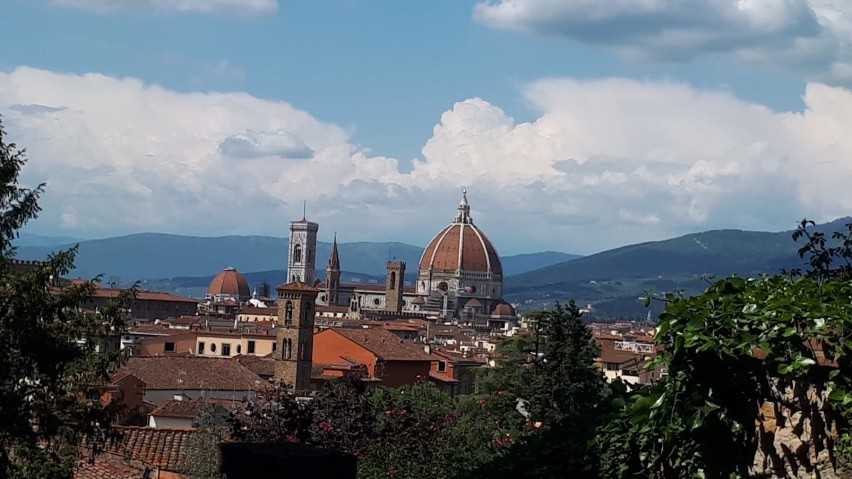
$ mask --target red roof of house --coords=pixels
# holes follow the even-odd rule
[[[316,334],[338,334],[346,338],[371,352],[381,359],[388,361],[431,361],[431,356],[425,352],[422,347],[402,340],[396,335],[384,329],[373,328],[367,329],[341,328],[331,328]]]
[[[182,468],[185,457],[185,449],[188,441],[194,432],[190,429],[175,429],[126,426],[113,426],[116,430],[122,434],[122,439],[107,445],[106,452],[124,457],[133,460],[141,461],[153,467],[176,472]]]
[[[153,416],[179,418],[187,418],[191,419],[196,417],[201,410],[209,404],[205,401],[197,400],[196,401],[186,400],[176,400],[172,399],[166,401],[149,413]]]
[[[247,307],[238,312],[238,314],[255,315],[273,316],[277,317],[278,313],[278,307]]]
[[[173,295],[169,293],[144,290],[138,290],[136,294],[136,300],[143,300],[170,301],[178,302],[199,303],[199,300]],[[105,288],[97,287],[94,292],[94,298],[114,298],[127,290],[120,289]]]
[[[267,388],[268,382],[235,360],[228,358],[211,358],[188,356],[134,356],[129,358],[122,370],[134,375],[144,382],[148,390],[171,390],[176,389],[193,390],[261,391]]]
[[[96,458],[94,463],[90,463],[87,460],[79,461],[73,472],[73,479],[138,479],[144,476],[144,469],[137,468],[123,463],[119,460],[108,460],[107,455],[101,455]]]

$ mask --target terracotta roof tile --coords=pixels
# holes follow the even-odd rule
[[[253,307],[247,307],[239,311],[238,314],[253,315],[260,315],[273,316],[277,317],[278,313],[278,307]]]
[[[144,470],[136,468],[118,461],[108,461],[102,455],[95,459],[95,462],[90,464],[88,461],[80,461],[75,468],[73,474],[73,479],[138,479],[143,477]]]
[[[238,362],[258,375],[262,377],[270,377],[274,376],[275,366],[276,361],[272,358],[253,355],[241,355],[234,358],[238,361]]]
[[[136,300],[143,300],[170,301],[179,302],[198,303],[201,302],[195,299],[178,296],[169,293],[145,290],[138,290],[136,294]],[[94,292],[94,297],[99,298],[115,298],[125,291],[124,289],[103,288],[97,287]]]
[[[172,399],[166,401],[149,413],[152,416],[180,418],[195,418],[202,409],[207,405],[207,401],[200,401],[176,400]]]
[[[308,292],[312,293],[314,292],[319,293],[319,290],[305,283],[301,282],[289,282],[291,283],[284,284],[277,287],[276,290],[281,291],[293,291]]]
[[[134,356],[129,359],[123,370],[137,377],[144,382],[148,390],[168,390],[172,389],[201,390],[256,391],[266,389],[268,383],[253,372],[235,360],[228,358],[212,358],[185,356]]]
[[[195,432],[189,429],[175,429],[126,426],[115,426],[113,427],[123,435],[121,439],[107,445],[106,452],[119,455],[132,460],[142,461],[150,466],[170,471],[177,471],[182,468],[185,457],[185,449],[189,439]]]
[[[332,331],[348,339],[369,350],[382,359],[392,361],[431,361],[431,356],[425,352],[422,347],[402,340],[394,334],[384,329],[377,329],[331,328]]]

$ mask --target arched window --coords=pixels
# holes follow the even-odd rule
[[[302,261],[302,248],[300,244],[296,244],[293,248],[293,262],[296,263],[301,263]]]
[[[311,303],[309,302],[305,302],[304,307],[304,316],[303,321],[305,321],[304,325],[305,324],[306,324],[311,320],[313,316],[312,317]]]
[[[289,325],[292,324],[293,316],[293,306],[292,302],[288,300],[285,305],[285,316],[284,321],[285,325]]]
[[[396,287],[396,272],[392,271],[390,275],[389,284],[389,288],[391,289],[395,289]]]
[[[284,350],[285,348],[284,357],[287,359],[291,359],[292,355],[292,340],[288,338],[289,339],[284,339],[283,344]]]

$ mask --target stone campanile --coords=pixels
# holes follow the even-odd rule
[[[386,293],[385,296],[385,310],[390,312],[401,313],[404,303],[403,296],[404,278],[406,263],[404,262],[392,261],[387,263]]]
[[[278,296],[278,330],[276,342],[276,350],[274,356],[276,360],[274,378],[276,383],[281,384],[296,395],[307,395],[311,389],[311,378],[313,335],[315,303],[319,290],[301,282],[291,282],[277,288]]]
[[[316,272],[316,253],[318,224],[304,219],[290,222],[290,231],[287,276],[285,281],[290,282],[302,282],[312,286],[314,285]]]

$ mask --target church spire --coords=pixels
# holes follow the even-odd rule
[[[336,238],[336,234],[335,232],[331,254],[328,261],[328,265],[327,269],[331,271],[340,271],[340,264],[339,259],[338,248]]]
[[[470,216],[470,208],[466,194],[468,193],[464,188],[462,198],[457,209],[457,215],[454,221],[456,223],[469,224],[473,224],[472,218]]]

